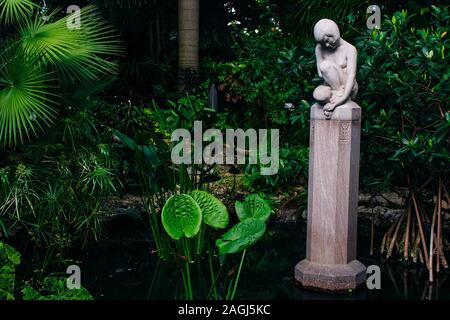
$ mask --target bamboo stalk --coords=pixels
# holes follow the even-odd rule
[[[420,218],[420,214],[417,203],[415,195],[415,193],[413,190],[412,194],[412,198],[414,206],[416,213],[417,219],[417,223],[419,228],[419,232],[422,244],[424,260],[428,268],[429,262],[428,255],[425,238],[423,229],[422,224],[422,222]]]

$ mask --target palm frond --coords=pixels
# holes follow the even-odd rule
[[[20,22],[25,20],[32,14],[33,10],[38,7],[36,4],[29,0],[0,0],[0,22],[3,22],[5,24],[10,24]]]
[[[53,87],[54,75],[45,71],[31,60],[30,61],[19,55],[17,55],[12,58],[3,58],[10,61],[0,71],[0,143],[4,145],[14,145],[25,140],[25,138],[30,138],[30,133],[37,134],[37,129],[42,129],[41,123],[49,125],[54,117],[56,95],[50,91]]]
[[[73,87],[81,83],[86,84],[101,81],[102,77],[116,73],[119,66],[109,57],[119,56],[124,51],[121,42],[114,34],[113,29],[104,23],[95,6],[91,5],[65,17],[49,23],[37,15],[35,18],[29,17],[19,23],[19,38],[8,42],[8,47],[0,52],[0,143],[4,145],[15,145],[25,140],[42,128],[42,124],[49,125],[54,117],[56,96],[53,89]],[[71,28],[69,23],[79,16],[81,18],[79,28]],[[56,15],[56,11],[50,15],[50,22]],[[9,0],[8,4],[21,2]],[[0,4],[5,4],[5,0],[0,0]]]
[[[73,29],[68,27],[68,22],[73,21],[75,13],[51,23],[46,23],[41,19],[36,19],[25,24],[20,28],[20,32],[23,49],[31,56],[41,56],[41,63],[55,66],[62,80],[68,82],[79,81],[83,82],[96,80],[99,75],[116,73],[118,68],[116,63],[108,59],[108,57],[122,55],[123,47],[120,40],[115,36],[112,28],[104,23],[95,6],[82,7],[80,14],[81,20],[80,29]]]

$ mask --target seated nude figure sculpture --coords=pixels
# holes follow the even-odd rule
[[[316,88],[313,94],[314,99],[323,106],[324,114],[326,119],[330,119],[335,108],[341,106],[351,99],[356,97],[358,86],[356,81],[357,55],[357,51],[355,47],[340,37],[340,32],[338,27],[334,21],[327,19],[322,19],[315,24],[314,31],[314,35],[315,39],[318,43],[316,47],[315,52],[319,77],[323,78],[325,83]]]

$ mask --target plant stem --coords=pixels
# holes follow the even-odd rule
[[[154,288],[155,283],[160,277],[160,270],[161,259],[158,259],[157,264],[155,268],[154,275],[153,275],[151,284],[147,295],[147,299],[150,299],[151,296],[153,291],[153,286]]]
[[[236,279],[234,283],[234,288],[231,296],[231,300],[233,300],[235,296],[237,288],[239,281],[242,268],[245,257],[246,249],[243,252],[240,263]]]
[[[431,231],[430,240],[430,246],[429,253],[430,251],[429,260],[429,280],[431,284],[434,281],[433,276],[433,257],[434,253],[433,242],[435,234],[434,233],[435,226],[436,220],[437,206],[438,204],[436,203],[433,214],[432,219]],[[439,265],[439,261],[438,259],[438,263]]]
[[[437,268],[437,272],[441,271],[440,270],[440,256],[442,228],[441,219],[441,215],[442,195],[442,180],[443,179],[439,178],[438,195],[437,204],[438,208],[437,215],[437,240],[436,244],[437,248],[436,253]]]
[[[216,283],[212,261],[213,252],[210,247],[209,254],[209,264],[211,279],[212,283],[212,287],[211,287],[214,291],[214,296],[215,300],[218,300],[218,294],[217,290]],[[209,297],[209,292],[207,298],[208,299]]]
[[[404,260],[407,261],[409,260],[409,241],[410,237],[411,221],[412,217],[411,216],[411,204],[409,201],[407,216],[407,221],[405,237],[404,248]]]
[[[186,298],[187,300],[191,300],[193,299],[193,295],[191,281],[190,270],[189,265],[191,260],[190,255],[189,244],[187,239],[183,237],[181,241],[183,249],[183,254],[186,258],[187,259],[186,264],[186,279],[187,291]]]
[[[422,225],[422,221],[420,217],[420,212],[417,203],[416,198],[414,190],[412,193],[412,197],[413,203],[415,210],[417,218],[417,222],[419,229],[419,233],[422,244],[423,250],[424,260],[425,264],[429,267],[428,253],[427,249],[426,244],[424,233]]]
[[[224,268],[224,267],[226,263],[226,255],[223,262],[223,263],[214,279],[211,287],[208,293],[207,299],[211,295],[211,291],[214,289],[216,292],[217,290],[216,284],[221,273]]]

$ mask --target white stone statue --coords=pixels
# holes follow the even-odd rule
[[[315,50],[318,73],[325,83],[317,87],[313,94],[314,99],[323,106],[324,114],[326,119],[331,119],[331,115],[335,108],[344,104],[348,101],[355,98],[358,90],[358,85],[356,81],[357,55],[357,51],[355,47],[340,37],[340,32],[336,23],[329,19],[322,19],[315,24],[314,31],[314,37],[318,43]]]

